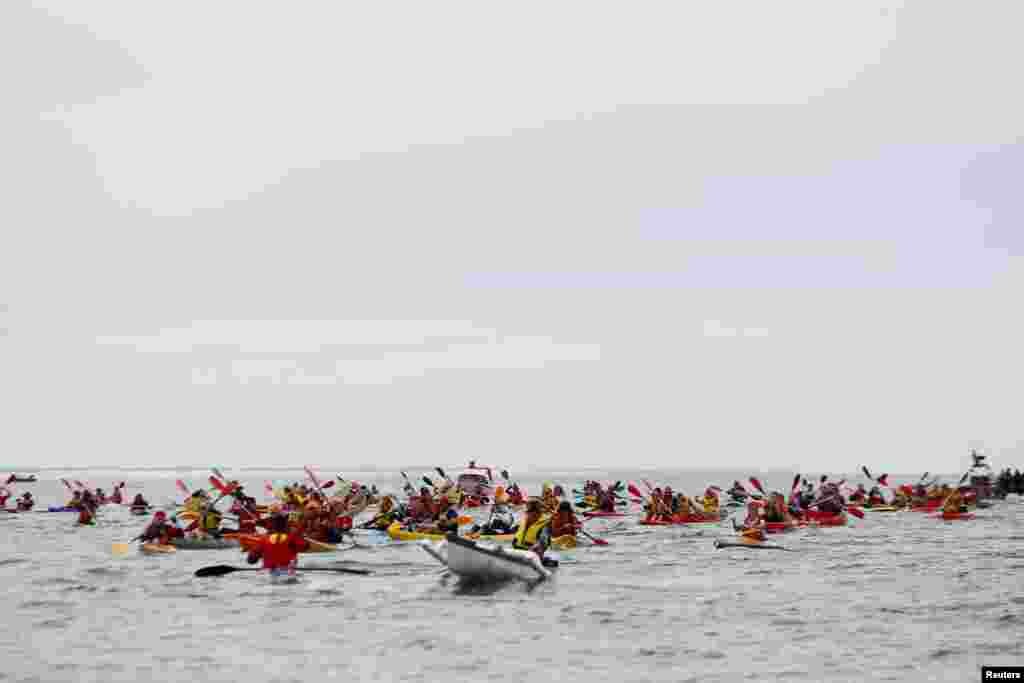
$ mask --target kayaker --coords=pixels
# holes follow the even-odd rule
[[[186,511],[196,513],[200,513],[204,505],[206,496],[204,491],[200,490],[196,490],[189,498],[185,500],[183,506]]]
[[[543,515],[543,508],[541,502],[536,499],[532,499],[527,502],[526,510],[514,538],[513,545],[516,549],[525,550],[531,549],[541,541],[543,537],[550,538],[549,518]],[[542,545],[548,545],[545,541]]]
[[[704,514],[707,516],[716,517],[720,515],[720,504],[717,492],[713,487],[710,487],[705,490],[703,498],[700,501],[704,510]]]
[[[134,498],[131,504],[131,508],[133,511],[138,510],[146,510],[150,507],[149,503],[145,499],[142,493],[138,493]]]
[[[542,491],[542,506],[545,513],[552,514],[558,509],[559,501],[552,489],[549,485],[545,484],[545,485]]]
[[[166,513],[163,511],[157,511],[150,523],[140,535],[138,539],[145,543],[154,542],[159,542],[164,543],[168,535],[166,532]]]
[[[786,506],[783,494],[779,492],[773,492],[765,515],[765,521],[768,523],[792,523],[793,520]]]
[[[867,498],[867,491],[863,484],[859,484],[857,489],[849,495],[849,503],[853,504],[858,503],[863,503]]]
[[[551,534],[552,538],[557,538],[563,536],[570,536],[575,537],[580,524],[573,513],[571,504],[567,501],[564,501],[559,504],[558,510],[551,520]]]
[[[110,502],[114,503],[119,505],[123,503],[123,499],[121,491],[124,485],[124,482],[121,482],[120,484],[114,487]]]
[[[727,492],[732,499],[738,501],[744,501],[750,496],[741,483],[737,480],[735,480],[733,485]]]
[[[80,525],[90,525],[94,523],[95,519],[95,506],[88,503],[83,500],[78,509],[79,511],[77,522]]]
[[[0,487],[0,509],[6,508],[6,502],[12,493],[4,487]]]
[[[248,554],[247,559],[248,564],[255,564],[262,559],[264,568],[269,570],[290,568],[294,566],[299,553],[308,549],[309,545],[302,535],[289,531],[288,524],[288,517],[278,512],[271,519],[270,533],[262,537],[259,546]]]
[[[33,509],[35,502],[30,492],[25,492],[16,502],[17,511],[29,511]]]
[[[439,533],[445,534],[450,533],[458,534],[459,527],[458,518],[458,513],[455,509],[449,508],[443,518],[438,521],[436,526]]]
[[[750,500],[747,506],[747,515],[742,525],[744,529],[754,529],[763,528],[764,523],[763,512],[764,504],[762,501]]]
[[[881,489],[877,486],[875,486],[869,491],[867,505],[871,507],[878,506],[885,506],[885,501]]]

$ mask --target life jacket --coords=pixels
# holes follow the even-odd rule
[[[197,513],[201,512],[202,508],[202,499],[192,496],[185,501],[184,506],[185,510],[191,512]]]
[[[202,527],[204,531],[215,531],[219,530],[222,517],[221,517],[220,513],[210,509],[202,518]]]
[[[267,569],[283,568],[292,564],[297,559],[297,554],[308,547],[308,543],[300,536],[293,534],[276,532],[267,535],[263,540],[261,546],[261,552],[263,559],[263,567]]]
[[[514,542],[514,547],[521,549],[528,549],[537,543],[540,532],[547,527],[551,517],[542,514],[539,519],[535,523],[528,527],[524,516],[515,535]]]

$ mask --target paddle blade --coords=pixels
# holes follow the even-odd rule
[[[333,480],[329,480],[323,484],[322,489],[327,489],[332,487],[335,483]]]
[[[959,481],[959,485],[961,485],[968,479],[970,472],[971,471],[966,471]]]
[[[761,494],[766,495],[764,489],[761,484],[761,483],[758,479],[754,477],[750,477],[749,480],[750,482]]]
[[[217,490],[223,494],[226,490],[225,486],[220,480],[215,477],[211,475],[208,480],[213,487]]]
[[[791,492],[794,493],[797,491],[800,484],[801,477],[799,473],[794,476],[791,488]]]
[[[921,482],[925,481],[928,477],[930,473],[931,472],[925,472],[924,474],[919,481]]]
[[[889,488],[888,481],[887,482],[888,474],[884,474],[878,478],[877,481],[879,484],[886,488]]]
[[[408,476],[407,475],[404,471],[400,471],[401,476],[405,479],[408,480]]]
[[[434,485],[433,481],[430,479],[425,475],[421,478],[427,485],[433,488],[437,488]]]
[[[634,497],[642,499],[644,496],[639,490],[633,483],[629,483],[627,487],[628,492]]]
[[[435,467],[435,471],[437,471],[442,478],[447,479],[449,479],[448,478],[444,471],[441,467]]]
[[[828,477],[827,475],[822,475],[819,481],[819,485],[823,484],[827,481]]]
[[[112,553],[115,555],[124,555],[128,553],[130,548],[129,543],[114,543],[112,546]]]
[[[506,481],[510,479],[510,477],[507,470],[504,469],[500,471],[502,476]]]
[[[864,519],[864,512],[857,508],[847,508],[848,512],[861,519]]]
[[[221,576],[229,574],[244,569],[227,565],[215,565],[201,568],[195,572],[194,576],[201,578]]]
[[[862,471],[869,480],[874,480],[874,478],[871,474],[866,466],[862,466]]]
[[[186,496],[190,496],[191,492],[183,481],[179,479],[175,483],[179,490],[183,492]]]

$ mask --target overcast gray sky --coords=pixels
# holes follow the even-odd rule
[[[471,458],[519,468],[532,464],[800,467],[805,470],[958,470],[972,445],[986,447],[997,463],[1024,465],[1020,411],[1024,219],[1020,2],[822,2],[478,3],[80,2],[4,2],[0,14],[4,194],[0,355],[3,371],[3,461],[54,465],[455,463]]]

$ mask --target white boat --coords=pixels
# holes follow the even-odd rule
[[[550,578],[552,574],[536,554],[529,551],[522,551],[491,544],[472,541],[450,534],[447,539],[436,544],[429,541],[420,542],[421,547],[453,573],[464,579],[476,581],[504,581],[516,579],[531,582]]]

